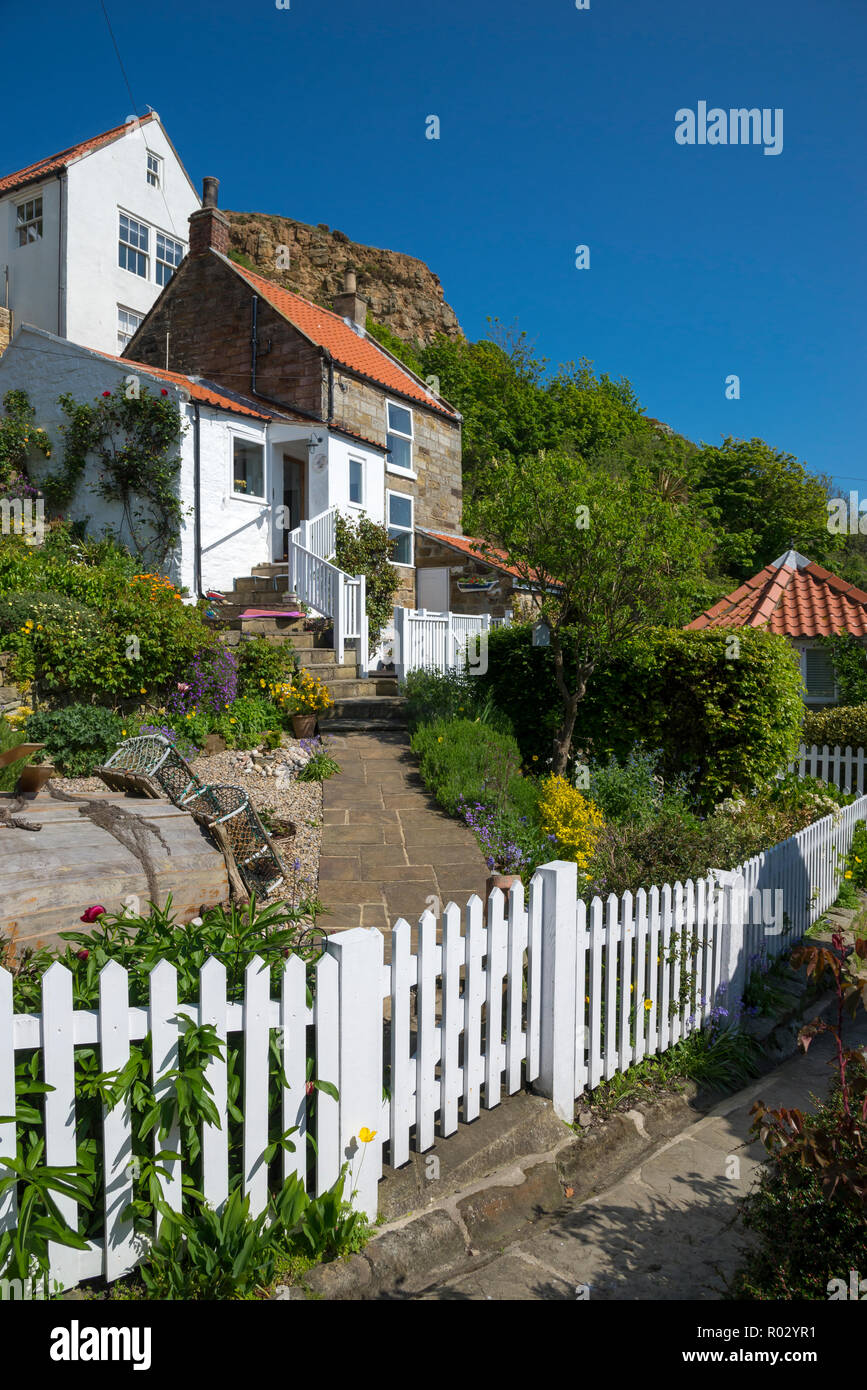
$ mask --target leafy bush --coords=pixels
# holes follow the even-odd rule
[[[115,750],[122,740],[126,726],[122,717],[105,707],[76,704],[57,710],[35,712],[27,721],[26,732],[28,740],[46,744],[46,758],[53,761],[62,774],[70,777],[87,776]]]
[[[520,753],[515,739],[486,725],[464,719],[438,720],[417,729],[411,737],[411,747],[420,760],[420,775],[439,803],[451,815],[459,814],[462,800],[503,807],[506,803],[510,785],[520,768]]]
[[[334,564],[351,576],[365,575],[366,611],[369,629],[369,648],[371,655],[379,644],[382,631],[392,617],[394,598],[400,584],[399,572],[390,562],[395,543],[385,527],[376,523],[364,514],[353,520],[338,514],[336,518],[336,547]]]
[[[78,620],[90,620],[95,624],[100,616],[92,609],[68,595],[41,590],[24,590],[0,597],[0,631],[12,632],[28,623],[33,625],[55,623],[60,624]]]
[[[808,749],[814,744],[820,749],[826,745],[833,751],[835,746],[856,748],[867,747],[867,702],[819,710],[807,710],[804,717],[801,739]]]
[[[601,810],[606,821],[616,824],[630,823],[646,829],[655,819],[664,800],[673,800],[685,804],[688,798],[686,779],[682,775],[668,788],[656,770],[659,755],[635,745],[623,763],[611,754],[606,762],[592,765],[589,771],[589,796]]]
[[[14,727],[5,717],[0,716],[0,753],[7,752],[25,742],[25,735],[23,731]],[[0,793],[7,793],[13,791],[22,768],[23,764],[20,760],[5,768],[0,768]]]
[[[554,836],[564,857],[575,861],[581,870],[585,870],[603,828],[603,818],[597,806],[586,798],[563,777],[553,775],[544,779],[538,805],[542,829],[546,834]]]
[[[218,643],[205,647],[194,654],[182,680],[167,701],[167,709],[180,714],[191,712],[221,714],[235,699],[237,692],[238,663],[233,650]]]
[[[340,766],[327,749],[320,737],[309,740],[302,740],[301,745],[309,750],[310,756],[307,762],[300,770],[297,775],[297,780],[302,782],[315,781],[322,781],[341,772]]]
[[[848,632],[841,632],[835,636],[822,639],[822,644],[828,651],[833,662],[841,704],[845,706],[863,705],[867,700],[867,652],[861,642]]]
[[[411,731],[436,719],[472,718],[489,724],[505,733],[513,732],[508,719],[496,710],[491,692],[480,692],[478,679],[467,672],[452,668],[444,674],[432,669],[417,669],[408,673],[402,689],[408,725]]]
[[[29,547],[20,537],[0,537],[0,590],[13,618],[25,607],[24,621],[4,632],[0,624],[0,649],[15,652],[10,675],[15,681],[36,680],[40,697],[55,705],[98,700],[107,704],[139,703],[143,694],[161,700],[173,689],[197,654],[217,647],[217,637],[207,628],[197,608],[183,603],[179,592],[162,576],[142,573],[136,559],[111,540],[92,541],[77,539],[69,525],[52,525],[41,548]],[[46,623],[26,609],[38,594],[54,608]],[[80,607],[57,607],[61,596]]]
[[[648,629],[629,642],[593,672],[579,707],[573,745],[585,756],[601,759],[613,754],[624,764],[635,742],[660,751],[660,769],[666,780],[697,773],[696,790],[708,805],[738,789],[748,791],[789,764],[797,748],[803,708],[799,667],[786,640],[765,630],[745,629],[737,631],[738,656],[730,655],[732,633],[721,629],[694,631]],[[530,626],[498,629],[489,636],[487,672],[477,678],[482,688],[490,691],[498,708],[510,717],[525,757],[547,760],[560,711],[550,648],[533,648]]]
[[[841,1278],[848,1284],[849,1270],[864,1266],[864,1214],[862,1204],[846,1201],[842,1190],[829,1199],[816,1168],[805,1165],[797,1153],[781,1153],[774,1164],[762,1169],[756,1190],[747,1196],[741,1208],[744,1227],[758,1236],[758,1243],[748,1249],[742,1266],[733,1279],[729,1295],[739,1300],[828,1300],[830,1279]],[[805,1120],[807,1134],[829,1138],[837,1132],[843,1110],[839,1093]],[[849,1144],[844,1155],[863,1167],[863,1152],[855,1152]]]
[[[237,692],[239,696],[260,695],[272,685],[291,682],[299,666],[299,659],[290,641],[272,644],[264,637],[255,637],[240,644],[237,649]]]

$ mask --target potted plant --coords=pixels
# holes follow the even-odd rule
[[[326,685],[320,679],[302,667],[295,675],[290,686],[283,688],[280,701],[290,714],[294,735],[300,739],[314,736],[318,716],[333,704],[333,699]]]

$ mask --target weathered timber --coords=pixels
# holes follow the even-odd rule
[[[151,897],[145,864],[106,829],[79,813],[78,803],[56,801],[43,792],[15,811],[16,819],[42,824],[39,833],[17,828],[0,828],[0,934],[14,935],[18,948],[38,942],[58,944],[58,932],[81,929],[80,916],[87,907],[99,903],[109,911],[146,910]],[[190,815],[165,800],[140,800],[108,791],[99,793],[98,799],[143,819],[156,834],[148,836],[150,877],[157,887],[157,904],[164,906],[170,893],[174,910],[181,920],[229,898],[229,881],[223,854],[207,833]],[[0,810],[12,804],[12,797],[0,796]]]

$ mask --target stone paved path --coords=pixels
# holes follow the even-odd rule
[[[342,772],[323,783],[323,831],[318,894],[326,911],[320,923],[327,932],[355,927],[377,927],[387,933],[401,915],[414,927],[421,913],[430,906],[438,913],[451,899],[463,906],[473,892],[484,898],[488,870],[471,830],[441,811],[422,785],[405,730],[336,735],[328,739]],[[386,935],[386,960],[391,959]]]
[[[751,1107],[755,1100],[812,1109],[811,1094],[826,1095],[833,1072],[828,1065],[833,1043],[826,1034],[814,1041],[806,1055],[799,1055],[725,1101],[605,1193],[568,1209],[545,1229],[529,1227],[525,1236],[494,1256],[414,1297],[424,1300],[575,1300],[578,1286],[588,1285],[590,1301],[718,1300],[741,1261],[740,1253],[749,1237],[739,1223],[737,1205],[749,1189],[766,1154],[763,1146],[750,1141]],[[867,1022],[863,1014],[845,1031],[849,1046],[867,1044]],[[848,1270],[830,1270],[829,1277],[848,1279]]]

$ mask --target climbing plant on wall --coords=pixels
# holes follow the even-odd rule
[[[181,464],[179,445],[183,426],[179,408],[165,389],[155,396],[129,380],[114,391],[105,391],[91,403],[78,402],[68,393],[58,398],[68,422],[64,427],[64,449],[61,468],[40,483],[50,506],[59,511],[69,507],[83,479],[89,456],[97,462],[97,478],[90,488],[105,501],[118,503],[136,553],[145,559],[161,565],[178,542],[183,512],[178,490],[178,477]]]
[[[0,496],[35,496],[37,490],[30,480],[27,466],[29,457],[35,452],[47,457],[51,456],[50,440],[45,430],[35,426],[35,410],[24,390],[10,390],[3,397],[3,414],[0,418]]]

